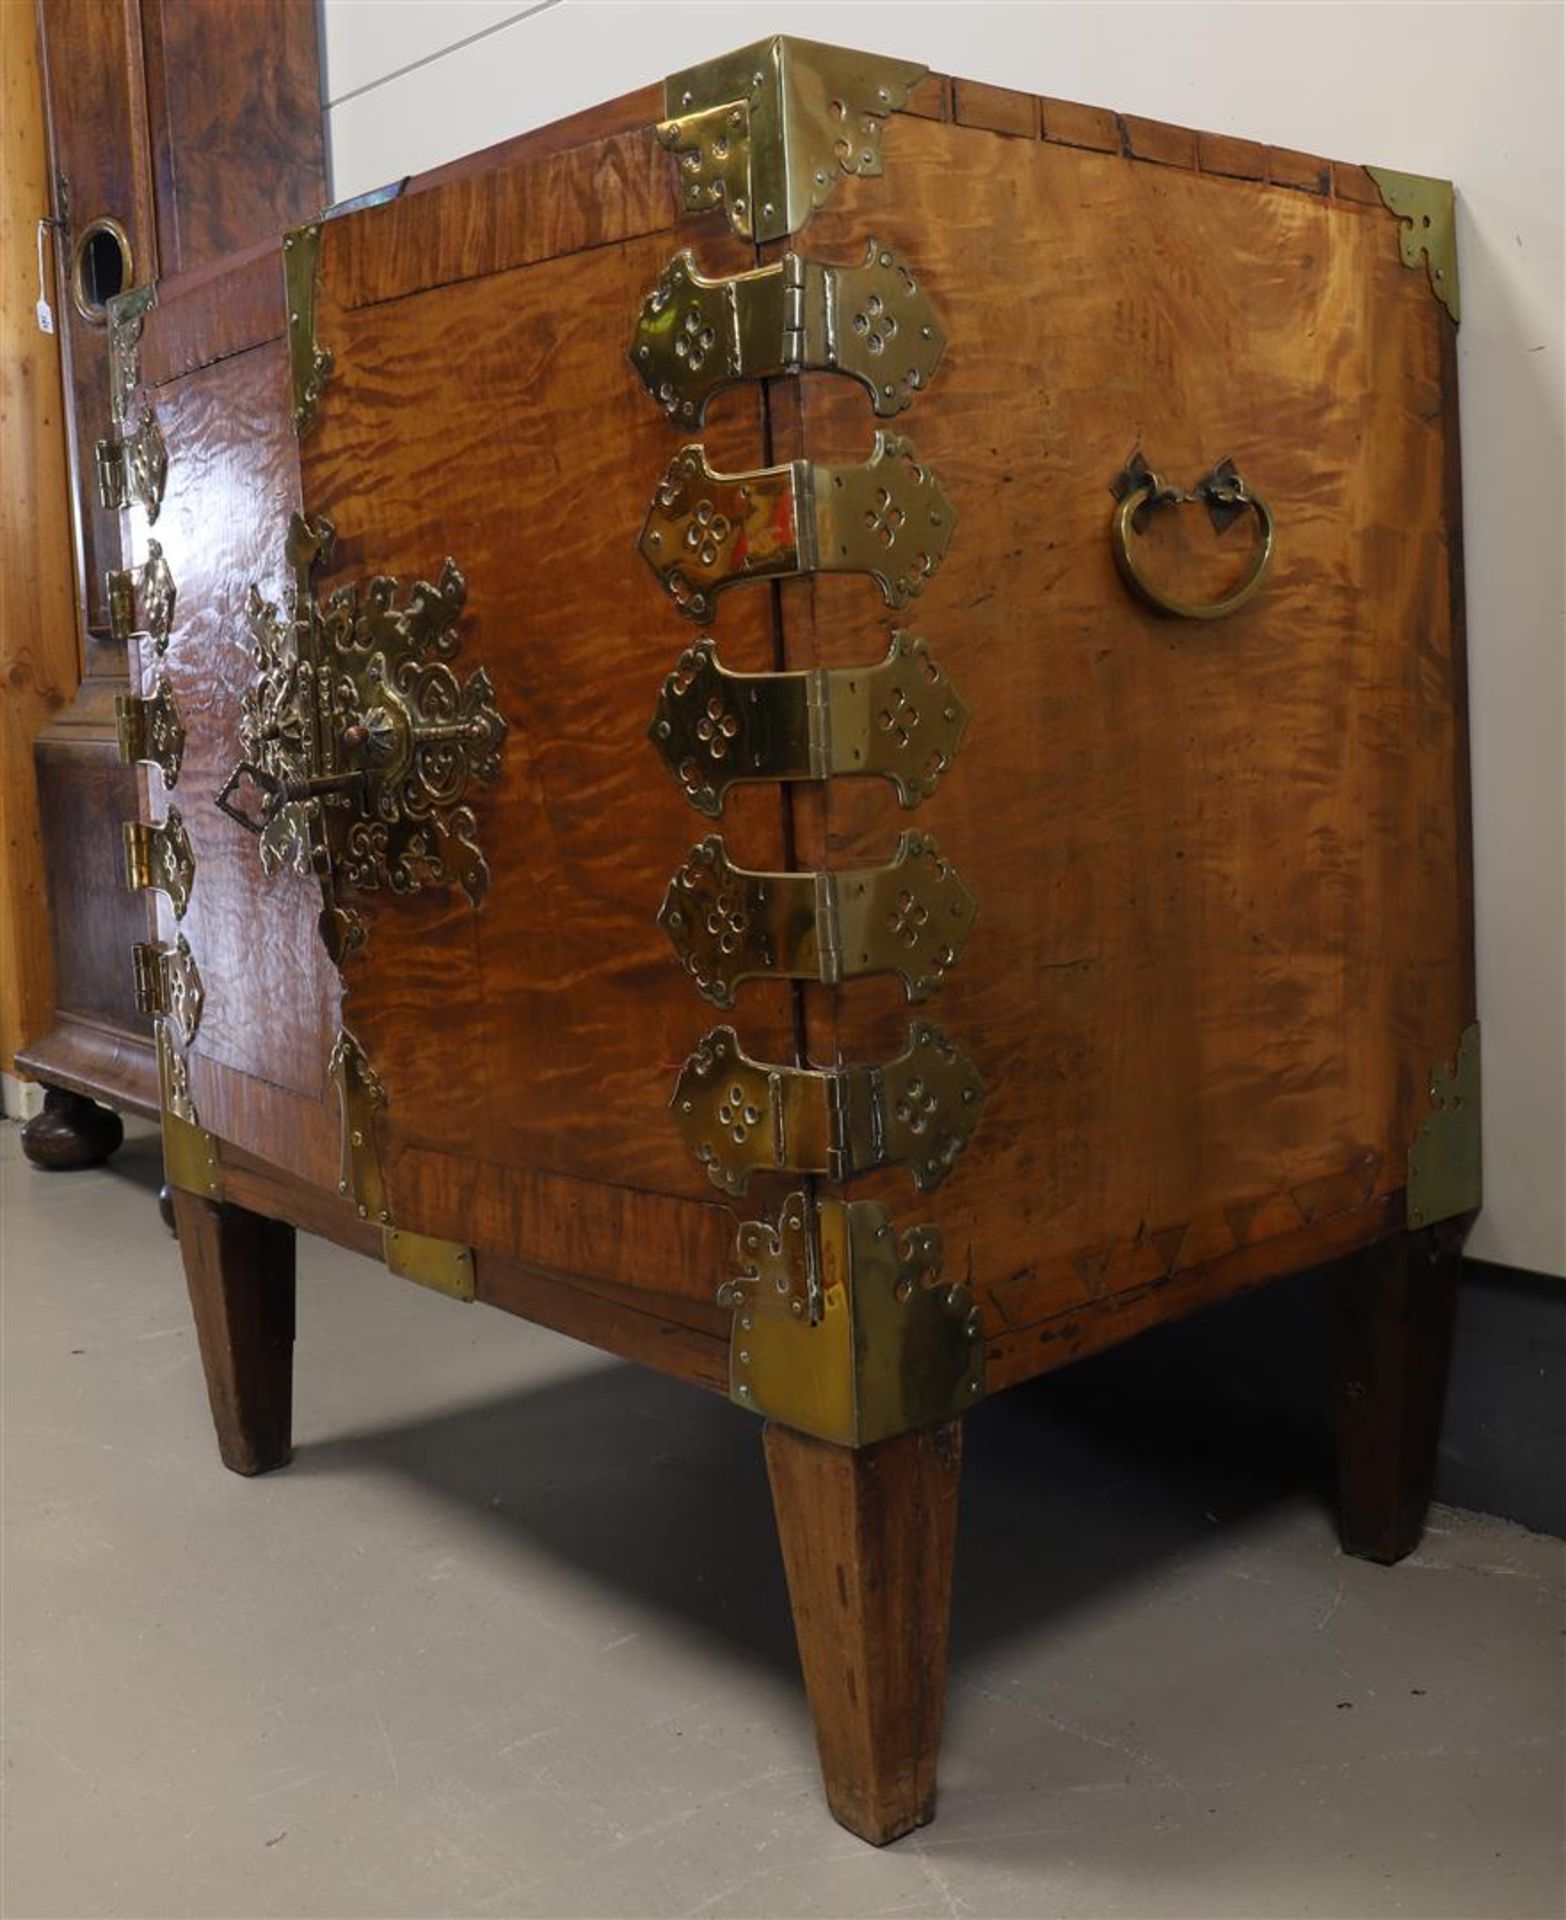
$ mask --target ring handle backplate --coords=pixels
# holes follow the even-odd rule
[[[1252,491],[1231,459],[1222,460],[1187,493],[1171,486],[1136,452],[1111,487],[1119,502],[1112,521],[1112,546],[1116,565],[1126,586],[1147,604],[1167,616],[1202,621],[1219,619],[1238,611],[1256,594],[1272,562],[1275,546],[1274,516],[1263,499]],[[1134,550],[1138,523],[1150,512],[1186,504],[1206,504],[1216,531],[1223,532],[1243,513],[1250,512],[1256,520],[1257,538],[1248,574],[1230,593],[1211,603],[1192,603],[1178,599],[1155,584],[1139,569]]]

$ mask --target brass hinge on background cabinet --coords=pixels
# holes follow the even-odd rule
[[[138,1011],[148,1016],[167,1018],[178,1029],[183,1045],[190,1045],[198,1029],[204,1002],[204,989],[186,936],[180,935],[173,947],[152,943],[134,943],[131,948],[134,998]]]
[[[889,1164],[906,1164],[919,1191],[931,1191],[945,1179],[976,1128],[985,1092],[984,1082],[969,1057],[933,1022],[915,1022],[905,1052],[883,1065],[819,1069],[759,1063],[744,1055],[734,1028],[722,1025],[706,1034],[680,1073],[671,1104],[684,1137],[714,1184],[733,1196],[745,1192],[752,1174],[778,1172],[821,1175],[840,1182]]]
[[[176,600],[176,587],[159,541],[150,538],[147,544],[147,559],[140,568],[108,569],[105,578],[111,636],[118,642],[127,643],[137,631],[147,633],[155,654],[162,656],[167,650]]]
[[[935,991],[957,959],[975,920],[973,898],[928,834],[903,833],[892,862],[883,867],[855,872],[754,873],[731,865],[722,836],[710,835],[695,847],[669,884],[659,921],[701,994],[718,1006],[732,1006],[737,985],[749,977],[789,977],[830,984],[878,973],[898,973],[909,1001],[921,1001]]]
[[[871,238],[863,266],[852,268],[813,262],[790,252],[774,265],[716,280],[702,276],[689,249],[675,256],[642,306],[629,357],[654,399],[673,421],[685,428],[699,427],[712,394],[739,381],[817,370],[837,371],[856,379],[869,391],[876,414],[888,417],[902,411],[931,379],[945,346],[945,335],[911,270],[896,254]]]
[[[839,174],[880,174],[882,121],[906,104],[910,90],[927,73],[925,67],[786,36],[777,36],[669,76],[665,83],[665,119],[657,128],[659,140],[680,157],[681,203],[687,214],[722,208],[736,234],[762,242],[795,233],[827,198]]]
[[[393,1221],[376,1135],[376,1114],[388,1104],[386,1090],[354,1035],[341,1028],[329,1057],[328,1074],[338,1094],[342,1138],[339,1192],[352,1201],[360,1218],[376,1222],[381,1227],[383,1259],[393,1273],[454,1298],[470,1301],[476,1296],[473,1252],[466,1246],[399,1228]]]
[[[1456,241],[1455,193],[1451,181],[1371,166],[1366,168],[1386,208],[1400,219],[1399,242],[1404,266],[1416,270],[1424,265],[1433,292],[1455,322],[1460,322],[1460,287]]]
[[[185,743],[185,732],[168,678],[160,675],[150,695],[118,694],[115,699],[116,729],[120,761],[128,766],[142,761],[159,766],[165,788],[172,788],[177,781]]]
[[[131,890],[156,889],[165,892],[177,919],[182,919],[188,906],[194,879],[195,857],[180,811],[171,806],[163,822],[125,821],[122,826],[126,882]]]
[[[1482,1109],[1480,1027],[1474,1022],[1462,1034],[1455,1060],[1450,1067],[1440,1062],[1432,1070],[1428,1086],[1432,1109],[1424,1120],[1408,1153],[1406,1199],[1408,1227],[1418,1228],[1477,1211],[1482,1203]]]
[[[949,544],[958,517],[933,471],[921,463],[911,440],[877,429],[872,457],[861,465],[831,466],[800,459],[779,467],[735,474],[717,474],[708,465],[702,443],[689,443],[674,456],[649,508],[638,547],[681,613],[694,620],[709,620],[716,593],[741,582],[816,572],[866,573],[874,577],[888,606],[900,609],[936,573]]]
[[[733,1309],[730,1357],[730,1396],[741,1406],[840,1445],[865,1446],[896,1434],[953,1418],[983,1396],[986,1358],[980,1314],[967,1287],[941,1280],[942,1238],[935,1227],[920,1225],[899,1236],[886,1206],[869,1201],[818,1200],[796,1192],[785,1201],[777,1227],[764,1220],[743,1223],[738,1234],[739,1276],[720,1291],[719,1301]]]
[[[136,426],[127,436],[112,435],[96,442],[95,454],[99,500],[106,510],[122,510],[135,501],[144,509],[149,523],[157,521],[166,486],[168,463],[165,445],[156,419],[150,410],[144,410]]]

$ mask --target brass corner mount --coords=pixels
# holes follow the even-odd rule
[[[1460,321],[1460,288],[1456,241],[1455,196],[1451,181],[1372,166],[1364,170],[1370,175],[1386,208],[1400,219],[1399,242],[1404,266],[1413,269],[1425,266],[1432,291],[1456,323]]]
[[[1480,1026],[1475,1022],[1463,1030],[1453,1064],[1436,1063],[1428,1080],[1431,1106],[1407,1154],[1407,1225],[1413,1230],[1477,1211],[1482,1203],[1482,1115]]]
[[[681,205],[686,214],[722,209],[736,235],[759,242],[780,239],[798,231],[829,196],[840,174],[878,175],[882,169],[881,138],[883,120],[906,104],[911,89],[927,73],[925,66],[779,35],[669,76],[665,83],[665,118],[657,127],[659,141],[679,156]]]

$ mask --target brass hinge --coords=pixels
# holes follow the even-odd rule
[[[112,435],[95,443],[95,455],[99,500],[106,510],[121,510],[135,501],[141,505],[150,524],[156,521],[162,504],[167,476],[167,453],[155,415],[145,408],[135,428],[128,436]]]
[[[1480,1028],[1476,1022],[1463,1031],[1453,1065],[1437,1064],[1430,1075],[1429,1090],[1432,1109],[1423,1121],[1407,1156],[1407,1224],[1414,1229],[1479,1210],[1482,1203],[1482,1100]]]
[[[381,1227],[383,1259],[392,1272],[449,1296],[471,1302],[476,1295],[473,1252],[465,1246],[398,1228],[393,1220],[377,1142],[375,1117],[388,1103],[386,1090],[356,1038],[345,1028],[338,1032],[328,1063],[328,1074],[338,1093],[341,1127],[340,1192],[352,1201],[360,1218],[376,1222]]]
[[[695,621],[710,619],[715,594],[739,582],[815,572],[862,572],[874,576],[888,605],[900,609],[938,569],[955,527],[957,515],[933,471],[920,462],[911,440],[877,429],[872,457],[863,464],[838,467],[798,459],[783,466],[732,475],[713,472],[698,441],[677,452],[647,512],[638,547],[681,612]]]
[[[293,423],[296,435],[302,436],[315,414],[319,399],[333,371],[333,353],[320,347],[316,339],[315,321],[321,223],[317,221],[287,232],[282,239],[288,343],[293,405]]]
[[[986,1354],[980,1315],[967,1286],[941,1280],[942,1243],[938,1228],[922,1225],[898,1236],[888,1209],[876,1201],[811,1200],[801,1192],[787,1197],[777,1227],[764,1220],[742,1223],[737,1241],[741,1275],[721,1288],[718,1300],[734,1309],[730,1355],[730,1394],[737,1404],[837,1444],[856,1447],[958,1416],[984,1394]]]
[[[125,821],[122,826],[126,882],[132,890],[155,889],[163,891],[169,899],[177,920],[183,918],[189,903],[195,872],[194,853],[180,811],[171,805],[163,822]]]
[[[661,690],[648,736],[695,809],[714,818],[721,813],[728,787],[742,782],[823,780],[834,776],[875,775],[891,781],[905,809],[930,796],[955,757],[968,721],[968,710],[922,638],[898,628],[884,660],[874,666],[758,674],[733,673],[719,664],[714,641],[705,637],[686,650]]]
[[[816,263],[789,252],[771,266],[715,280],[701,275],[692,252],[684,249],[671,262],[644,303],[629,356],[652,396],[672,421],[689,429],[701,425],[709,398],[721,388],[741,381],[815,370],[840,372],[860,381],[869,392],[877,415],[900,413],[932,377],[946,343],[932,306],[903,260],[872,237],[863,266],[855,268]]]
[[[1451,181],[1372,166],[1366,168],[1386,208],[1400,219],[1399,242],[1403,264],[1410,269],[1426,268],[1431,289],[1455,322],[1460,322],[1460,287],[1456,241],[1455,195]]]
[[[699,991],[717,1006],[731,1007],[738,982],[749,977],[790,977],[832,984],[877,973],[898,973],[909,1001],[918,1002],[934,992],[958,958],[976,916],[973,898],[929,835],[904,832],[889,865],[863,871],[759,873],[733,867],[722,836],[710,834],[693,849],[670,883],[658,918]]]
[[[117,641],[126,644],[137,631],[147,633],[155,654],[162,656],[167,650],[176,600],[176,587],[159,541],[149,538],[146,560],[140,568],[110,569],[105,577],[111,635]],[[138,625],[138,609],[143,617]]]
[[[114,425],[122,426],[128,418],[132,398],[140,382],[139,350],[146,314],[156,302],[156,283],[149,282],[111,299],[106,306],[110,393],[110,416]]]
[[[219,1145],[214,1135],[202,1127],[190,1092],[187,1060],[173,1046],[166,1021],[160,1020],[157,1029],[157,1051],[165,1176],[170,1186],[211,1199],[222,1199],[222,1174]]]
[[[714,1184],[731,1194],[743,1194],[753,1173],[783,1171],[846,1180],[888,1164],[907,1164],[919,1191],[930,1191],[944,1180],[977,1126],[985,1085],[970,1058],[934,1022],[911,1025],[907,1050],[885,1065],[817,1069],[759,1063],[744,1055],[735,1029],[721,1025],[705,1035],[679,1075],[671,1104],[683,1135]]]
[[[199,1026],[204,1000],[204,989],[187,939],[181,934],[173,947],[147,942],[133,944],[131,949],[135,1003],[139,1013],[172,1021],[186,1047],[191,1043]]]
[[[665,119],[657,128],[660,142],[680,156],[682,205],[690,213],[722,207],[735,233],[762,242],[796,232],[827,198],[839,173],[880,174],[882,120],[905,105],[910,90],[928,70],[921,66],[780,35],[670,76],[665,83]]]
[[[115,697],[115,718],[120,761],[127,765],[146,761],[161,768],[165,789],[173,787],[177,780],[185,743],[185,732],[168,678],[160,675],[150,696],[120,694]]]

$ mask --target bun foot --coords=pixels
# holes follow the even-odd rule
[[[44,1110],[25,1124],[20,1134],[23,1152],[33,1165],[49,1170],[67,1171],[91,1168],[103,1164],[123,1142],[124,1130],[119,1115],[88,1098],[59,1088],[46,1088]]]

